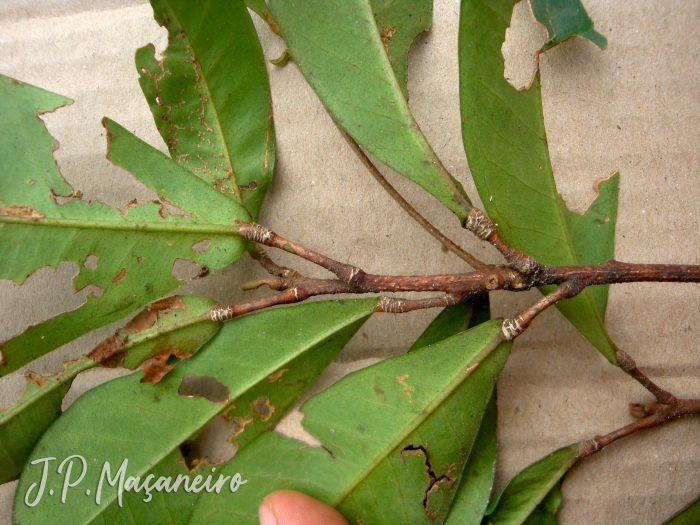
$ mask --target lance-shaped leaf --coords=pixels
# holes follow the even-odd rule
[[[693,501],[686,506],[663,523],[662,525],[695,525],[700,522],[700,498]]]
[[[271,431],[256,439],[226,465],[226,473],[238,472],[247,479],[245,490],[229,497],[202,496],[192,518],[192,523],[257,523],[257,507],[268,492],[283,488],[299,490],[339,508],[351,523],[439,523],[447,511],[454,483],[467,455],[497,377],[508,356],[510,343],[500,343],[499,321],[491,321],[438,343],[380,363],[352,374],[306,402],[303,408],[305,429],[322,441],[324,448],[314,448]],[[458,397],[462,412],[449,414],[438,410]]]
[[[544,51],[571,37],[578,36],[588,39],[601,49],[605,49],[607,45],[607,39],[595,30],[593,22],[588,15],[581,0],[530,0],[532,11],[537,21],[544,25],[548,32],[548,38],[541,51]]]
[[[87,202],[77,197],[62,177],[52,157],[52,151],[56,146],[36,114],[67,100],[34,87],[0,76],[0,114],[5,124],[0,131],[0,200],[0,276],[21,283],[38,268],[45,266],[56,268],[61,261],[73,261],[79,265],[80,273],[72,280],[77,290],[93,284],[103,290],[99,297],[89,295],[86,303],[77,309],[30,328],[19,336],[3,344],[0,350],[0,376],[9,373],[40,356],[94,329],[114,321],[181,285],[171,272],[176,259],[192,260],[203,269],[214,271],[236,260],[245,250],[246,242],[236,235],[235,220],[251,220],[241,205],[229,199],[114,122],[105,119],[109,148],[108,157],[148,185],[164,199],[185,211],[189,216],[165,215],[162,204],[154,203],[129,207],[124,213],[98,202]],[[58,197],[65,197],[68,201],[60,205]]]
[[[472,175],[486,210],[507,241],[547,265],[573,265],[585,262],[589,264],[602,262],[613,257],[613,250],[617,197],[617,175],[599,186],[602,195],[583,217],[575,219],[557,192],[550,161],[543,120],[539,73],[535,78],[531,89],[518,92],[504,79],[501,49],[515,0],[462,0],[459,37],[460,89],[463,140]],[[587,288],[575,298],[557,303],[557,307],[608,360],[616,364],[616,348],[604,328],[604,312],[599,307],[606,303],[600,297],[608,291],[591,292]],[[582,248],[596,245],[594,252]]]
[[[243,0],[209,0],[194,2],[183,0],[152,0],[155,20],[169,31],[169,44],[161,61],[156,59],[152,44],[141,48],[136,52],[136,64],[140,77],[140,85],[153,113],[155,122],[175,161],[227,196],[246,207],[252,216],[256,218],[272,176],[275,157],[271,97],[262,48]]]
[[[294,61],[337,123],[341,126],[361,145],[382,162],[424,188],[449,208],[463,221],[467,212],[462,204],[469,200],[462,187],[446,170],[430,146],[413,118],[384,48],[369,0],[349,0],[334,3],[331,9],[324,0],[307,0],[303,2],[288,0],[271,0],[270,6]]]
[[[285,402],[303,387],[334,358],[374,309],[376,299],[316,302],[268,310],[229,321],[199,353],[178,366],[158,384],[139,383],[141,374],[137,373],[106,383],[81,396],[45,433],[32,453],[31,462],[48,457],[62,458],[47,467],[46,491],[61,484],[65,470],[57,472],[62,460],[76,453],[89,460],[84,477],[74,490],[67,489],[65,498],[44,494],[34,507],[26,505],[35,502],[43,470],[41,464],[28,464],[22,474],[16,495],[14,521],[20,524],[60,523],[81,524],[104,518],[103,514],[118,497],[128,476],[146,478],[148,472],[219,413],[226,414],[235,407],[260,420],[255,422],[265,426],[277,407],[278,397]],[[124,464],[122,481],[98,483],[108,461],[111,479],[115,479],[117,469]],[[267,396],[260,396],[261,388],[268,383],[274,386]],[[310,379],[302,373],[306,366],[314,371]],[[284,373],[284,369],[297,370],[297,374]],[[77,475],[81,465],[77,464],[72,471]],[[76,482],[77,476],[69,479],[72,484]],[[87,488],[92,496],[85,497]]]
[[[459,482],[459,486],[444,525],[481,525],[483,516],[488,504],[495,476],[495,472],[497,449],[497,415],[496,396],[493,395],[482,419],[481,426],[462,476]]]
[[[429,31],[432,24],[432,18],[433,0],[370,0],[382,43],[389,58],[393,70],[404,97],[408,99],[407,83],[408,67],[408,54],[412,43],[416,36],[423,32]]]
[[[62,370],[47,378],[30,371],[26,375],[26,389],[14,404],[0,412],[0,484],[17,478],[32,450],[43,433],[61,413],[61,402],[76,375],[81,372],[99,365],[113,367],[121,365],[133,370],[145,360],[156,357],[146,368],[146,379],[158,382],[175,364],[170,362],[186,358],[194,353],[214,335],[221,325],[206,318],[205,313],[216,303],[208,298],[193,296],[172,296],[156,302],[140,313],[123,328],[96,347],[93,352],[74,361],[65,362]]]
[[[557,501],[561,479],[572,465],[579,459],[579,444],[574,444],[555,451],[527,467],[509,481],[498,496],[491,502],[486,510],[486,521],[493,525],[519,525],[526,522],[534,512],[533,523],[548,523],[536,521],[554,508],[555,513],[559,505]],[[551,500],[545,502],[544,507],[539,507],[542,502],[551,497]]]

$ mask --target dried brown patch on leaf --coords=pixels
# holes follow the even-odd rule
[[[268,383],[272,383],[279,380],[289,369],[285,368],[283,368],[265,378],[265,380],[264,381]]]
[[[223,404],[229,402],[230,393],[229,389],[222,383],[213,377],[208,375],[204,376],[193,374],[187,374],[182,379],[178,390],[178,394],[184,397],[203,397],[209,401],[216,404]]]
[[[38,387],[43,387],[45,383],[45,377],[39,374],[32,371],[28,371],[25,373],[25,377],[29,380],[33,381]]]
[[[124,347],[124,339],[117,334],[113,334],[97,345],[87,356],[89,358],[107,368],[112,368],[120,366],[123,361],[126,354]]]
[[[126,268],[122,268],[112,281],[112,284],[118,284],[120,281],[124,279],[127,273],[127,269]]]
[[[171,349],[154,355],[151,360],[146,363],[141,367],[145,375],[141,378],[140,382],[149,382],[156,384],[181,361],[190,357],[193,353],[185,352],[175,349]]]
[[[0,216],[7,216],[30,219],[39,219],[44,218],[44,215],[40,213],[36,210],[28,206],[18,205],[0,206]]]
[[[380,36],[385,49],[386,53],[389,54],[389,47],[390,41],[393,36],[396,32],[396,28],[391,26],[387,26],[381,28]]]
[[[186,307],[180,296],[173,295],[155,301],[150,304],[150,308],[158,312],[162,313],[166,313],[172,309],[176,309],[185,310]]]
[[[130,335],[139,333],[143,330],[150,328],[155,324],[158,316],[158,312],[148,305],[125,325],[124,330]]]
[[[253,401],[250,405],[254,415],[258,415],[262,421],[266,421],[270,419],[275,410],[274,405],[271,405],[268,397],[262,396]]]

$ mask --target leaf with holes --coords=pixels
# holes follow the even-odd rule
[[[371,6],[382,41],[398,83],[404,95],[408,99],[407,83],[408,69],[408,55],[412,42],[420,33],[429,31],[432,21],[433,0],[371,0]]]
[[[607,39],[595,30],[593,23],[580,0],[529,0],[534,15],[537,21],[544,25],[548,32],[548,38],[541,51],[544,51],[571,37],[577,36],[588,39],[601,49],[605,49],[607,45]]]
[[[246,6],[243,1],[207,0],[194,3],[186,0],[151,0],[156,21],[168,29],[169,43],[162,61],[155,58],[153,44],[140,48],[136,54],[136,65],[140,75],[140,86],[149,103],[156,124],[174,160],[225,195],[246,207],[252,217],[256,218],[272,177],[275,157],[271,99],[263,53]],[[261,10],[265,2],[254,2]]]
[[[455,482],[460,476],[496,379],[506,361],[511,344],[501,342],[499,319],[483,324],[438,343],[382,362],[354,373],[307,401],[302,407],[305,429],[323,442],[324,448],[314,448],[272,432],[259,437],[226,465],[226,473],[239,472],[247,478],[246,490],[229,499],[203,494],[192,518],[192,523],[257,523],[257,507],[266,493],[283,488],[299,490],[337,507],[352,522],[380,523],[433,523],[443,520],[455,491]]]
[[[582,217],[575,217],[557,192],[550,160],[543,119],[539,74],[535,78],[531,89],[517,92],[504,78],[501,48],[515,0],[462,0],[459,37],[460,91],[463,139],[472,175],[486,210],[507,242],[548,265],[567,265],[598,263],[613,258],[618,175],[597,184],[601,195]],[[592,292],[588,288],[575,298],[559,302],[556,306],[610,362],[617,365],[616,348],[604,328],[604,308],[608,289]],[[543,292],[551,291],[551,287],[542,287]]]
[[[193,438],[217,413],[226,418],[239,418],[238,425],[259,431],[270,426],[278,406],[288,406],[332,360],[373,311],[377,299],[322,301],[268,310],[229,321],[197,355],[180,364],[158,384],[140,383],[141,372],[112,381],[83,394],[44,434],[32,453],[31,461],[47,457],[66,458],[77,452],[90,460],[79,488],[68,491],[65,497],[43,495],[33,507],[24,502],[33,503],[38,496],[37,483],[42,477],[42,464],[28,465],[23,471],[16,494],[14,519],[17,524],[64,523],[75,525],[104,519],[127,510],[118,508],[120,500],[124,503],[120,482],[104,483],[98,488],[103,467],[108,461],[112,480],[122,464],[126,465],[121,484],[130,476],[147,477],[147,473],[175,451],[181,443]],[[63,479],[53,463],[48,470],[46,486],[56,486]],[[84,496],[87,486],[93,491],[91,497]],[[82,465],[76,464],[72,471],[77,474]],[[137,497],[151,501],[142,491]],[[175,469],[177,465],[169,464],[167,468]],[[236,500],[239,494],[229,494]]]
[[[469,201],[460,183],[447,171],[430,146],[414,120],[385,50],[369,0],[348,0],[334,4],[331,10],[323,0],[296,2],[289,0],[271,0],[270,6],[294,61],[337,123],[360,144],[379,160],[427,190],[464,221],[467,212],[462,204]]]
[[[532,517],[534,523],[553,509],[555,514],[558,507],[558,488],[562,478],[579,457],[579,448],[578,443],[555,451],[527,467],[510,480],[502,490],[489,505],[486,511],[486,521],[493,525],[520,525]]]
[[[192,261],[203,270],[214,271],[236,260],[244,251],[247,243],[236,235],[235,220],[250,220],[250,216],[241,205],[218,192],[164,155],[109,119],[104,121],[108,139],[108,157],[157,192],[163,202],[128,207],[124,213],[98,202],[88,202],[80,199],[62,177],[52,157],[56,145],[36,113],[52,110],[67,100],[37,88],[0,76],[0,114],[6,124],[0,132],[0,158],[6,159],[0,167],[2,205],[0,209],[0,276],[20,283],[41,266],[56,268],[61,261],[73,261],[81,267],[73,282],[77,290],[92,285],[103,290],[99,297],[89,295],[85,305],[33,327],[2,345],[1,375],[7,374],[42,355],[94,329],[115,321],[176,288],[182,283],[172,275],[173,265],[180,259]],[[167,214],[164,202],[179,207],[187,216]]]
[[[26,389],[15,403],[0,411],[0,483],[16,479],[24,466],[29,455],[42,434],[61,413],[61,402],[77,374],[100,365],[110,367],[123,366],[132,370],[149,358],[154,358],[145,368],[146,374],[142,380],[157,382],[180,360],[191,356],[217,332],[222,324],[207,320],[205,314],[215,303],[208,298],[193,296],[173,296],[155,302],[140,313],[121,329],[97,346],[91,353],[76,360],[63,363],[63,369],[47,378],[30,371],[26,373]]]

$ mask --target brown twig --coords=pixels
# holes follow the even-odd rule
[[[372,162],[356,141],[340,126],[337,126],[341,134],[361,161],[377,181],[390,196],[421,226],[436,239],[447,249],[476,269],[482,268],[486,264],[481,261],[455,243],[443,234],[417,211],[389,182]]]
[[[528,328],[535,317],[551,306],[562,300],[574,297],[584,289],[577,280],[567,281],[560,285],[553,291],[542,298],[512,318],[504,320],[501,330],[502,334],[504,340],[512,340],[521,334]]]
[[[642,430],[658,426],[669,420],[681,417],[687,415],[700,414],[700,399],[687,400],[685,399],[676,399],[672,404],[659,404],[649,405],[649,415],[632,423],[603,436],[579,443],[579,457],[582,458],[599,451],[606,446],[621,438]],[[632,405],[632,411],[633,415],[639,414],[639,410],[635,410],[642,405]]]
[[[621,349],[617,349],[616,354],[617,361],[620,368],[637,381],[656,397],[659,402],[665,405],[672,405],[679,400],[669,392],[663,389],[657,385],[638,369],[636,363],[632,357]]]

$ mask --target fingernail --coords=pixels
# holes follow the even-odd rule
[[[271,509],[267,504],[263,503],[259,508],[258,512],[259,514],[259,519],[260,525],[276,525],[276,519]]]

